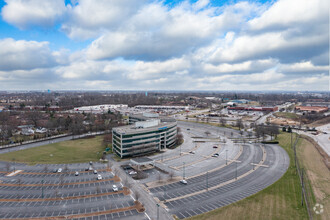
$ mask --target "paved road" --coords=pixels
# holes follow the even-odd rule
[[[330,124],[327,124],[322,126],[316,127],[316,130],[321,131],[321,133],[317,135],[313,135],[314,132],[297,131],[298,134],[303,134],[308,136],[315,140],[324,151],[330,156]]]
[[[184,185],[177,182],[153,188],[150,188],[151,196],[156,197],[163,202],[167,206],[170,213],[175,215],[179,218],[185,218],[199,214],[224,206],[242,199],[251,195],[265,188],[273,183],[281,177],[287,170],[289,163],[289,158],[285,151],[280,147],[276,145],[244,144],[242,153],[237,160],[237,163],[233,162],[217,170],[207,173],[201,171],[201,175],[188,179],[188,184]],[[205,130],[211,131],[215,134],[219,133],[222,134],[224,130],[229,137],[232,130],[200,124],[185,122],[179,122],[179,126],[187,126],[193,128],[200,129],[201,136]],[[212,163],[207,163],[203,162],[204,167],[211,169],[212,165],[215,161],[214,159]],[[262,166],[257,169],[250,163],[262,163],[266,166]],[[209,145],[198,148],[201,152],[209,150]],[[247,175],[235,181],[229,182],[241,176],[248,173]],[[225,165],[224,159],[218,166]],[[206,189],[214,186],[214,189],[206,191]],[[235,145],[228,145],[232,148],[239,147]],[[238,136],[238,132],[235,132],[234,136]],[[237,150],[235,153],[231,156],[233,157],[237,154]],[[267,158],[262,162],[264,156]],[[223,186],[218,185],[228,183]],[[189,169],[187,169],[189,175]]]

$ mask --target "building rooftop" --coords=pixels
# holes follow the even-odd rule
[[[161,122],[154,126],[146,127],[137,127],[135,124],[124,126],[113,128],[114,131],[121,134],[131,134],[144,133],[150,131],[152,131],[156,129],[160,130],[165,129],[170,126],[172,126],[176,124],[176,121],[172,122]],[[148,122],[147,120],[146,122]]]

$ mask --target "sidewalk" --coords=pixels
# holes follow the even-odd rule
[[[166,211],[162,206],[157,207],[157,203],[155,199],[147,192],[143,189],[138,181],[134,180],[123,171],[120,167],[117,162],[116,162],[111,158],[113,157],[108,157],[109,162],[111,160],[113,164],[113,170],[117,169],[119,171],[118,174],[122,181],[127,178],[128,182],[131,186],[130,189],[132,192],[132,196],[134,199],[134,195],[136,191],[140,194],[139,200],[143,205],[146,209],[146,215],[148,219],[157,220],[157,208],[159,212],[159,220],[169,220],[174,219],[171,215],[171,214]]]

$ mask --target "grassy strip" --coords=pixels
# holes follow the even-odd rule
[[[294,166],[294,156],[293,151],[291,148],[291,139],[289,133],[282,133],[277,137],[280,144],[287,152],[290,158],[290,165],[287,171],[282,178],[267,188],[247,198],[227,206],[211,211],[188,219],[193,220],[210,220],[233,219],[237,220],[244,219],[249,220],[262,219],[308,219],[308,214],[306,208],[301,206],[301,191],[299,178],[296,173],[296,169]]]
[[[275,116],[285,118],[294,120],[298,120],[299,118],[299,116],[297,114],[288,112],[278,112],[274,113]]]
[[[226,124],[224,126],[218,123],[206,122],[196,121],[180,120],[178,121],[181,121],[190,122],[204,124],[213,126],[226,128],[238,130],[240,129],[237,127]]]
[[[55,143],[23,150],[6,153],[0,155],[0,160],[7,161],[13,161],[26,163],[31,164],[43,163],[48,164],[75,163],[81,163],[91,161],[98,161],[102,155],[105,148],[102,143],[103,139],[103,136],[95,136],[97,137],[82,139],[72,140]]]

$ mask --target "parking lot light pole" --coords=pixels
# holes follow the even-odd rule
[[[206,188],[208,191],[208,171],[206,174]]]
[[[236,175],[235,179],[237,180],[237,162],[235,161],[236,166],[235,177]]]
[[[160,206],[157,202],[156,206],[157,204],[157,220],[159,220],[159,206]]]
[[[44,179],[42,179],[42,198],[44,198]]]
[[[183,162],[183,179],[185,179],[185,162]]]

